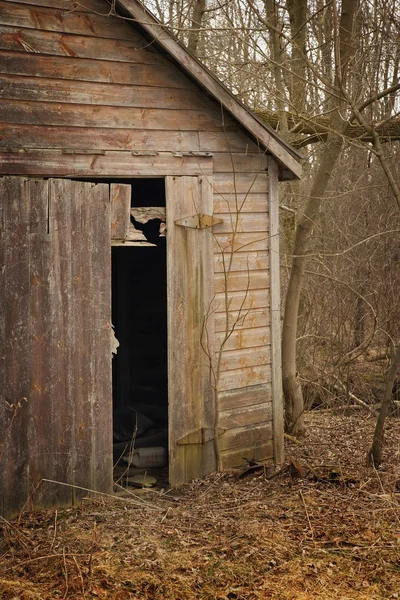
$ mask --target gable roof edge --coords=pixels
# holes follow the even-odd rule
[[[118,3],[132,18],[141,27],[174,59],[182,66],[195,81],[221,103],[224,108],[253,136],[284,166],[285,170],[289,170],[296,179],[300,179],[302,172],[302,167],[299,161],[302,157],[287,142],[281,139],[276,132],[265,125],[254,115],[220,82],[216,76],[195,57],[177,40],[163,26],[138,0],[118,0]]]

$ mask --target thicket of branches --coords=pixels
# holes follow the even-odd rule
[[[304,180],[282,186],[282,260],[286,297],[283,331],[283,378],[287,429],[299,435],[303,430],[303,403],[353,397],[369,402],[380,399],[379,379],[383,380],[399,342],[399,279],[400,227],[399,154],[400,118],[399,113],[400,9],[396,0],[275,0],[148,0],[147,4],[172,31],[236,93],[289,141],[304,151]],[[364,367],[367,360],[374,366],[374,376]]]

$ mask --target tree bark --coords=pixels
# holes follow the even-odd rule
[[[294,254],[286,297],[283,325],[282,346],[282,380],[285,404],[285,424],[287,432],[299,436],[303,436],[305,431],[304,418],[304,404],[300,380],[297,373],[296,349],[297,345],[297,330],[300,299],[303,286],[308,249],[310,241],[312,229],[317,219],[332,172],[340,155],[343,143],[343,136],[348,124],[341,118],[341,96],[340,92],[346,81],[346,74],[351,56],[351,42],[353,26],[356,12],[358,5],[358,0],[343,0],[337,44],[335,88],[336,93],[332,96],[331,105],[331,116],[330,131],[335,132],[328,134],[327,143],[324,148],[320,162],[313,180],[310,194],[303,213],[298,223],[293,250]]]
[[[400,344],[395,353],[392,364],[387,374],[385,389],[375,429],[372,446],[368,454],[368,461],[372,466],[377,467],[382,463],[382,452],[384,429],[384,424],[387,416],[388,416],[392,398],[392,391],[397,372],[400,366]]]
[[[188,37],[188,50],[196,55],[198,47],[199,40],[203,17],[206,9],[206,0],[195,0],[193,10],[191,26]]]
[[[297,330],[298,317],[300,298],[303,285],[308,250],[312,229],[317,218],[332,172],[341,152],[342,142],[340,136],[335,136],[325,148],[320,165],[314,179],[310,195],[302,217],[299,222],[297,227],[293,251],[294,255],[290,275],[286,297],[284,313],[282,343],[282,379],[285,402],[285,425],[287,431],[297,436],[304,436],[304,405],[300,381],[297,374],[296,362]]]

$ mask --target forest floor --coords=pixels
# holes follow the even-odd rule
[[[79,508],[23,514],[11,523],[3,522],[0,537],[0,598],[8,600],[92,599],[235,600],[245,599],[348,600],[400,599],[400,418],[387,421],[383,464],[378,471],[366,467],[366,456],[372,437],[374,418],[363,413],[352,417],[336,416],[327,411],[316,411],[307,415],[308,435],[300,445],[289,440],[286,446],[287,467],[271,478],[272,470],[267,468],[239,479],[239,472],[220,473],[174,490],[139,491],[126,498],[98,498],[84,500]]]

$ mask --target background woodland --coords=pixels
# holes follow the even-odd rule
[[[283,382],[287,430],[298,435],[304,432],[304,408],[350,402],[372,404],[382,401],[385,382],[399,342],[399,287],[400,225],[399,154],[400,117],[399,112],[400,10],[396,0],[348,0],[323,2],[319,0],[195,0],[148,0],[147,5],[229,88],[304,155],[304,175],[302,181],[281,184],[283,315]],[[389,400],[396,375],[395,367],[391,373]]]

